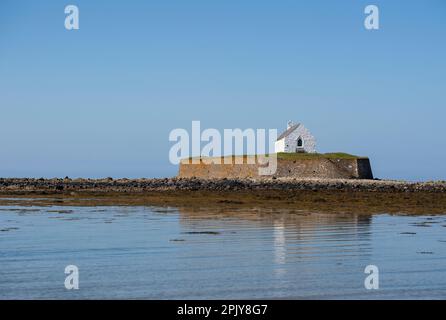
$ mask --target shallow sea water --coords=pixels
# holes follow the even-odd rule
[[[324,214],[257,208],[210,209],[202,208],[193,209],[134,206],[98,206],[94,207],[52,206],[0,206],[0,299],[258,299],[446,299],[446,215],[426,215],[418,216],[378,214]],[[64,271],[67,265],[76,265],[79,269],[79,290],[67,290],[64,285],[66,275]],[[379,270],[379,290],[366,290],[364,284],[367,275],[363,272],[367,265],[376,265]]]

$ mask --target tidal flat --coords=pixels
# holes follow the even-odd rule
[[[263,211],[278,209],[294,212],[370,214],[385,212],[391,214],[446,214],[446,193],[440,192],[376,192],[365,191],[359,192],[316,190],[311,191],[307,190],[292,191],[288,190],[241,190],[237,191],[175,190],[166,190],[162,191],[149,191],[141,193],[119,192],[94,192],[46,193],[25,192],[18,194],[14,193],[6,195],[0,193],[0,206],[11,205],[34,206],[50,206],[56,204],[62,206],[152,206],[186,208],[192,210],[205,207],[214,210],[223,210],[259,208]]]
[[[446,194],[442,192],[399,192],[312,190],[231,190],[227,191],[185,190],[162,190],[138,192],[57,191],[11,193],[0,195],[0,299],[272,299],[446,299]],[[79,290],[67,290],[64,285],[66,265],[76,265],[79,269]],[[379,290],[367,290],[363,284],[367,276],[364,271],[369,264],[379,269]]]

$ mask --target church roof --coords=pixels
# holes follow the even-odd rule
[[[289,128],[278,137],[277,140],[278,141],[286,137],[290,134],[300,126],[300,123],[294,125]]]

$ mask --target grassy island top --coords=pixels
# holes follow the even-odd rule
[[[277,158],[281,160],[291,160],[289,161],[298,160],[303,160],[324,159],[344,159],[348,160],[365,159],[369,159],[366,157],[358,156],[340,152],[330,153],[287,153],[281,152],[283,153],[277,153]],[[231,156],[220,157],[220,158],[231,157],[241,157],[245,158],[249,157],[253,157],[253,155],[245,155],[235,156],[233,155]],[[198,157],[191,157],[182,160],[198,159]],[[200,157],[202,159],[207,157]],[[270,155],[266,155],[267,157]],[[219,157],[214,157],[217,158]]]
[[[347,159],[351,160],[356,159],[369,159],[366,157],[358,156],[340,152],[335,152],[337,153],[277,153],[277,155],[278,159],[289,160],[312,159]]]

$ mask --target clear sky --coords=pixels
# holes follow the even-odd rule
[[[350,1],[244,0],[187,0],[97,1],[90,0],[48,1],[1,0],[0,6],[0,177],[158,177],[175,175],[178,169],[169,162],[168,153],[172,143],[168,141],[169,132],[175,128],[191,128],[191,120],[200,120],[203,128],[284,128],[288,119],[304,123],[317,138],[319,152],[341,151],[370,157],[376,177],[418,180],[446,180],[446,138],[445,129],[446,107],[446,0],[402,1],[354,0]],[[380,30],[369,31],[364,28],[364,7],[369,4],[379,5],[380,13]],[[80,30],[66,31],[64,7],[69,4],[78,5],[80,13]]]

